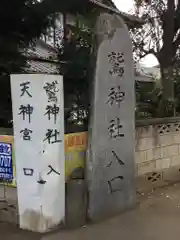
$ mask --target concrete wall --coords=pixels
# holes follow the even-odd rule
[[[169,184],[172,182],[180,181],[180,118],[169,118],[164,119],[158,119],[142,121],[138,121],[136,125],[136,138],[135,157],[136,165],[137,185],[138,191],[142,192],[150,188]]]
[[[136,173],[136,185],[137,193],[142,195],[156,187],[160,187],[180,181],[180,118],[167,118],[163,119],[158,119],[138,121],[136,123],[136,144],[135,151]],[[87,194],[85,181],[79,177],[74,176],[73,179],[66,184],[66,227],[77,227],[86,223],[86,210]],[[0,219],[4,221],[17,222],[16,208],[8,208],[8,211],[1,211],[0,215]],[[16,197],[16,189],[12,188],[8,188],[6,193],[8,201],[8,206],[17,206],[11,200],[15,201]],[[4,191],[3,187],[0,187],[0,196],[3,200]],[[0,205],[1,209],[5,209],[6,203],[2,202]]]

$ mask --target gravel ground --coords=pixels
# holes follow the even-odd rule
[[[158,189],[140,197],[136,209],[122,214],[118,216],[100,223],[85,226],[79,229],[75,230],[60,231],[58,232],[44,235],[23,231],[13,224],[10,224],[0,221],[0,239],[13,240],[60,240],[58,239],[67,240],[97,240],[101,239],[106,240],[114,239],[133,240],[179,240],[180,232],[180,184],[174,184],[176,185]]]
[[[103,222],[97,224],[89,225],[83,227],[79,229],[72,231],[62,231],[58,233],[49,235],[43,238],[43,240],[57,240],[61,239],[66,240],[97,240],[101,239],[106,240],[149,240],[180,240],[180,184],[176,184],[176,185],[164,188],[158,189],[146,195],[141,196],[139,202],[137,206],[134,210],[124,213],[118,216]]]
[[[11,240],[39,240],[43,237],[39,234],[33,233],[20,230],[19,227],[13,224],[8,223],[0,222],[0,239]]]

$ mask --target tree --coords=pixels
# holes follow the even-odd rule
[[[12,123],[12,117],[11,96],[9,75],[12,73],[18,73],[22,72],[26,64],[26,59],[21,50],[22,50],[28,47],[30,42],[35,38],[39,37],[45,30],[50,23],[51,17],[48,11],[45,9],[42,11],[39,7],[44,3],[33,0],[18,0],[14,1],[6,0],[1,0],[0,3],[0,78],[1,82],[0,99],[0,127],[10,127]]]
[[[23,55],[23,51],[35,40],[33,39],[39,38],[43,33],[45,34],[48,27],[53,24],[53,18],[56,12],[64,12],[68,10],[78,12],[78,9],[82,9],[81,5],[83,0],[79,0],[78,3],[72,0],[61,1],[57,0],[13,0],[1,0],[0,3],[0,76],[1,81],[0,108],[0,125],[6,127],[11,125],[9,120],[12,120],[11,101],[11,97],[9,77],[10,73],[18,73],[22,72],[26,64],[27,58]],[[84,3],[85,3],[89,0],[85,0]]]
[[[71,26],[66,27],[66,35],[69,37],[64,40],[66,40],[64,45],[63,54],[60,54],[60,61],[66,61],[65,69],[61,65],[61,70],[63,69],[64,80],[65,102],[65,121],[68,125],[65,130],[70,131],[87,130],[88,124],[88,116],[90,104],[90,92],[91,86],[92,72],[90,68],[93,64],[90,64],[91,52],[92,48],[93,30],[94,25],[97,15],[99,15],[101,11],[108,11],[105,9],[101,8],[97,5],[92,5],[92,7],[88,9],[86,7],[86,12],[82,15],[76,15],[77,19],[76,26],[73,27]],[[114,9],[117,9],[111,0],[102,0],[98,1]],[[139,20],[136,20],[135,23],[129,21],[128,23],[132,28],[135,24],[139,24]],[[87,26],[84,30],[83,25]]]
[[[0,30],[1,28],[0,35],[0,64],[1,68],[0,70],[2,75],[2,72],[8,73],[17,72],[21,71],[21,67],[25,64],[25,60],[19,49],[27,47],[29,43],[34,37],[39,36],[43,29],[47,24],[47,19],[41,19],[41,16],[36,15],[35,7],[37,3],[35,1],[19,0],[14,1],[6,0],[2,0],[0,3]],[[39,21],[37,21],[37,25],[36,27],[35,22],[39,17]],[[34,19],[32,16],[34,13]]]
[[[161,91],[161,86],[159,86],[153,82],[136,82],[136,86],[135,84],[136,90],[136,119],[152,118],[156,118],[161,117],[161,113],[159,107],[159,103],[161,100],[162,96]]]
[[[76,22],[75,26],[66,26],[66,36],[63,49],[60,49],[60,53],[59,58],[60,61],[66,61],[65,68],[59,67],[61,72],[63,68],[64,81],[65,113],[66,132],[82,131],[87,130],[88,125],[89,99],[89,69],[90,63],[92,42],[93,30],[93,25],[96,14],[96,9],[92,9],[84,16],[80,15],[76,15]]]
[[[174,99],[174,95],[173,72],[176,67],[178,61],[179,63],[180,43],[180,1],[170,0],[135,0],[136,11],[136,15],[143,19],[144,23],[141,27],[132,29],[132,35],[134,46],[135,55],[137,59],[142,58],[149,54],[153,54],[157,58],[159,62],[161,74],[162,86],[163,91],[162,96],[163,102],[162,107],[166,101],[166,103],[171,103]]]
[[[52,23],[53,17],[57,10],[60,12],[63,12],[67,10],[74,11],[78,12],[78,8],[81,9],[80,4],[82,4],[82,0],[80,0],[75,4],[73,0],[60,1],[56,0],[17,0],[13,1],[9,0],[1,0],[0,3],[0,66],[0,70],[8,73],[17,72],[21,71],[22,66],[25,64],[25,60],[22,54],[19,50],[28,47],[30,42],[32,42],[35,38],[39,38],[41,34],[46,32],[47,27]],[[85,0],[84,3],[85,3],[89,0]]]
[[[87,130],[88,126],[88,118],[90,103],[90,89],[91,84],[90,79],[92,79],[90,76],[91,72],[90,67],[91,52],[92,48],[94,31],[93,31],[96,18],[104,9],[99,8],[99,6],[95,5],[91,5],[91,7],[85,9],[79,14],[76,13],[76,23],[74,27],[70,26],[66,26],[66,32],[65,36],[64,48],[60,50],[59,60],[68,63],[59,70],[63,71],[64,79],[65,115],[66,131],[69,132],[78,131],[82,131]],[[105,0],[100,2],[116,9],[111,0]],[[85,6],[85,1],[82,6]]]

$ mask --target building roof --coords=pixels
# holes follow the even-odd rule
[[[103,3],[103,1],[101,0],[89,0],[90,2],[95,4],[102,8],[107,10],[113,13],[115,13],[122,16],[125,20],[137,23],[141,23],[142,25],[143,21],[142,20],[134,15],[131,15],[118,10],[114,4],[111,0],[108,0],[109,4],[108,5]]]
[[[27,66],[25,69],[26,72],[30,73],[34,73],[55,74],[59,74],[60,70],[60,64],[58,58],[58,53],[57,49],[46,43],[43,40],[39,39],[40,40],[36,40],[34,45],[29,47],[25,52],[24,54],[27,58]],[[155,81],[154,77],[159,78],[160,72],[159,68],[157,67],[148,68],[140,66],[138,63],[135,67],[135,79],[136,81],[145,82],[153,82]]]
[[[28,60],[27,61],[27,66],[24,70],[29,73],[38,73],[55,74],[59,74],[59,70],[60,66],[58,59],[58,51],[54,48],[51,46],[47,44],[42,40],[36,40],[34,45],[29,47],[24,53]]]
[[[27,66],[25,69],[26,72],[31,73],[55,74],[59,74],[60,70],[60,64],[58,60],[58,53],[56,49],[42,40],[36,40],[35,45],[31,47],[25,52],[25,56],[28,58],[27,62]],[[156,76],[154,68],[146,68],[141,66],[136,66],[135,71],[135,80],[141,82],[155,82],[155,80],[152,76]]]
[[[59,74],[59,69],[58,71],[59,65],[55,63],[41,62],[37,60],[37,61],[30,60],[30,62],[28,59],[27,63],[27,67],[25,69],[26,72],[31,73],[35,73],[52,74]]]
[[[139,76],[153,77],[157,79],[160,79],[160,69],[157,67],[156,66],[152,67],[146,67],[142,65],[138,64],[136,66],[136,75]]]

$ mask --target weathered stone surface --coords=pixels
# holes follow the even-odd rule
[[[89,145],[87,163],[87,175],[89,191],[89,202],[88,215],[91,220],[98,220],[132,207],[135,203],[135,184],[134,177],[135,173],[134,160],[134,149],[135,145],[134,136],[134,112],[135,108],[133,67],[132,54],[132,44],[126,27],[121,19],[117,15],[101,14],[97,21],[96,28],[96,51],[94,83],[93,90],[94,90],[89,137]]]
[[[86,197],[87,193],[84,179],[78,179],[74,180],[70,180],[67,184],[66,189],[66,227],[69,228],[73,228],[80,227],[86,224],[86,204],[87,202]]]

